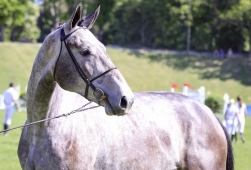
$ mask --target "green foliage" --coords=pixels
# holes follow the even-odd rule
[[[232,6],[244,3],[233,0],[225,0],[216,2],[212,0],[164,0],[160,1],[146,0],[145,1],[139,0],[137,1],[125,0],[110,5],[112,9],[104,7],[104,11],[102,14],[102,3],[101,6],[101,16],[104,12],[110,15],[104,14],[106,22],[104,22],[102,15],[100,21],[98,18],[94,33],[95,32],[100,38],[100,32],[97,30],[102,30],[102,42],[106,44],[117,44],[127,46],[141,47],[142,46],[156,48],[163,48],[183,50],[191,46],[191,49],[199,51],[212,51],[216,49],[224,49],[226,52],[230,47],[235,52],[249,51],[249,34],[242,35],[247,29],[236,22],[232,22],[230,18],[227,19],[223,17],[226,13],[231,13]],[[191,34],[188,30],[188,27],[191,27]],[[192,40],[189,41],[188,33]]]
[[[214,113],[218,113],[222,111],[223,107],[223,98],[221,97],[215,96],[211,96],[210,94],[210,96],[206,98],[205,103],[213,112]]]
[[[22,25],[22,24],[24,21],[24,15],[21,14],[23,14],[25,10],[25,6],[27,1],[25,0],[1,0],[0,3],[0,25],[4,25],[3,24],[10,26],[13,25],[18,26]]]
[[[24,100],[25,102],[26,100],[26,93],[21,93],[20,96],[20,98]]]
[[[224,0],[220,1],[210,0],[108,0],[104,1],[96,0],[83,0],[83,15],[89,14],[101,3],[101,9],[100,14],[92,30],[97,37],[105,44],[113,44],[125,46],[139,47],[164,48],[180,50],[212,51],[222,49],[226,52],[230,47],[236,53],[249,52],[251,57],[251,24],[251,0]],[[0,41],[3,37],[7,40],[16,41],[20,38],[36,40],[39,35],[38,39],[41,43],[49,33],[57,28],[60,22],[63,23],[69,18],[79,1],[75,0],[49,0],[39,1],[40,9],[31,1],[25,0],[2,0],[0,3]],[[40,30],[36,27],[36,21],[38,26]]]
[[[20,34],[19,38],[28,39],[36,41],[38,39],[40,32],[40,31],[36,25],[37,21],[37,19],[39,16],[39,7],[32,2],[30,0],[27,4],[25,12],[25,16],[24,21],[25,21],[21,28],[22,30]]]
[[[241,50],[245,51],[249,51],[249,57],[251,57],[251,50],[250,45],[251,47],[251,41],[249,41],[251,38],[251,1],[249,0],[239,0],[238,3],[232,3],[234,4],[230,6],[230,9],[220,15],[221,19],[227,23],[226,25],[235,25],[237,28],[232,32],[234,32],[236,36],[240,37],[242,38],[232,38],[236,41],[237,40],[242,43],[239,43]],[[236,35],[236,33],[240,34],[241,35]],[[233,36],[234,34],[232,33],[231,35]]]
[[[37,39],[39,35],[39,31],[36,25],[38,16],[39,16],[39,7],[35,5],[32,1],[24,0],[16,0],[6,1],[4,0],[0,2],[0,11],[4,11],[0,13],[0,27],[2,27],[2,29],[0,33],[1,36],[5,35],[4,38],[6,40],[16,41],[20,38],[35,40]],[[0,38],[3,39],[3,37]]]

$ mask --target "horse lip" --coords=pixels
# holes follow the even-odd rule
[[[112,106],[109,100],[103,100],[103,104],[105,108],[105,111],[107,115],[115,115],[120,116],[125,115],[125,113],[121,113]],[[109,106],[109,110],[108,108]],[[109,111],[111,112],[108,112]]]
[[[105,109],[106,114],[109,115],[116,115],[116,112],[115,111],[108,100],[102,100],[102,102],[100,102],[100,105],[104,107]]]

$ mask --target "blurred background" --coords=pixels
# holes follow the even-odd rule
[[[136,47],[165,48],[177,50],[213,51],[222,49],[226,52],[231,48],[234,53],[242,54],[251,57],[250,47],[251,41],[251,0],[82,0],[83,6],[83,16],[101,4],[101,10],[100,15],[92,31],[104,44],[113,44],[125,46]],[[67,20],[77,4],[81,0],[1,0],[0,5],[0,41],[23,41],[42,42],[47,35],[58,27],[59,23],[63,23]]]
[[[135,83],[138,79],[132,79],[131,73],[129,68],[134,68],[132,63],[136,63],[135,59],[130,61],[126,68],[120,69],[129,82],[129,84],[134,91],[159,90],[184,91],[185,84],[189,84],[189,90],[196,90],[202,87],[206,88],[205,95],[214,94],[219,95],[223,101],[223,96],[226,92],[231,98],[236,98],[237,95],[243,95],[244,102],[251,103],[250,91],[251,79],[251,0],[81,0],[0,0],[0,42],[5,42],[0,46],[2,53],[2,61],[5,62],[0,71],[4,83],[0,85],[0,91],[4,90],[6,86],[10,81],[14,81],[20,85],[20,93],[25,92],[32,62],[41,43],[49,33],[57,29],[60,24],[66,22],[79,2],[83,3],[82,14],[85,16],[92,11],[100,4],[101,8],[100,14],[92,30],[93,34],[112,51],[118,49],[115,53],[111,52],[112,59],[114,59],[113,55],[120,55],[126,50],[132,50],[124,56],[132,55],[138,58],[150,60],[153,63],[164,63],[164,68],[159,64],[154,71],[154,65],[149,64],[145,65],[154,73],[152,75],[142,68],[134,67],[151,79],[158,74],[159,78],[153,86],[151,82],[143,86]],[[162,73],[165,67],[170,69],[166,72]],[[24,46],[25,43],[33,44],[33,46]],[[116,64],[119,65],[122,61],[121,57]],[[24,68],[19,68],[18,61]],[[19,75],[25,71],[26,75]],[[176,76],[173,76],[167,73],[172,73]],[[163,68],[159,71],[157,67]],[[137,77],[144,77],[144,75],[140,75]],[[121,63],[123,68],[125,63]],[[117,51],[123,49],[123,52]],[[19,59],[13,59],[14,56]],[[15,69],[12,68],[14,63]],[[35,44],[39,45],[34,47]]]
[[[4,116],[4,110],[2,92],[7,89],[10,82],[14,82],[20,97],[20,110],[14,114],[12,127],[23,125],[26,119],[25,101],[27,86],[33,62],[42,43],[48,34],[57,29],[60,24],[66,22],[80,1],[83,5],[82,15],[85,16],[101,5],[101,10],[98,18],[91,31],[107,48],[107,53],[123,75],[133,91],[169,91],[184,94],[209,106],[216,115],[223,121],[223,114],[229,99],[241,96],[246,104],[250,115],[251,111],[251,0],[33,0],[0,0],[0,122]],[[0,135],[0,170],[21,170],[16,152],[21,130],[10,131],[8,138]],[[238,170],[251,170],[251,164],[250,160],[251,154],[251,116],[246,118],[246,128],[245,133],[246,143],[237,142],[233,144],[236,168]]]

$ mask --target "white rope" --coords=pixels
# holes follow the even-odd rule
[[[0,131],[0,133],[6,132],[12,130],[20,128],[27,126],[33,125],[39,123],[47,121],[58,118],[65,116],[66,116],[79,112],[88,110],[93,109],[101,106],[97,105],[99,106],[93,106],[88,108],[84,108],[91,103],[93,102],[91,101],[89,102],[86,104],[77,109],[72,111],[68,113],[65,113],[55,117],[45,119],[37,121],[30,123],[24,124],[26,125],[19,126],[5,130]]]

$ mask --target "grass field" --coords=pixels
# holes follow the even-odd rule
[[[190,83],[194,89],[205,86],[205,90],[222,97],[225,92],[229,94],[231,98],[236,98],[237,94],[243,96],[244,102],[251,105],[251,60],[246,58],[220,59],[215,59],[210,56],[198,55],[185,55],[169,54],[166,52],[150,52],[135,50],[109,48],[106,50],[114,63],[122,73],[133,91],[169,91],[173,82],[179,84],[178,92],[180,92],[184,83]],[[2,43],[1,43],[0,44],[0,94],[6,89],[11,81],[21,85],[21,92],[25,92],[32,65],[39,48],[39,44]],[[5,137],[0,134],[0,170],[16,170],[20,169],[16,151],[21,131],[19,129],[9,132],[9,136]],[[246,124],[246,144],[239,142],[233,144],[235,157],[236,170],[251,170],[251,117],[248,117]],[[12,127],[24,124],[27,115],[23,112],[16,112],[13,118]],[[3,117],[3,111],[0,110],[0,120],[2,123]]]
[[[17,154],[17,150],[19,138],[21,133],[21,129],[15,129],[17,130],[10,131],[8,136],[4,136],[0,133],[0,169],[3,170],[17,170],[21,169],[18,159]],[[238,170],[250,170],[251,168],[251,160],[250,162],[251,154],[251,117],[247,117],[246,122],[245,132],[245,136],[246,142],[243,144],[238,138],[238,142],[233,144],[235,160],[235,169]],[[24,112],[15,112],[14,116],[13,117],[12,127],[23,125],[26,119],[26,113]],[[0,110],[0,120],[3,120],[3,112],[4,111]],[[219,117],[222,119],[222,115],[216,115]]]
[[[18,158],[17,153],[17,148],[19,140],[21,133],[21,129],[17,129],[17,130],[10,131],[8,134],[8,136],[3,136],[2,132],[0,135],[0,169],[3,170],[17,170],[21,169]],[[23,125],[26,119],[26,113],[24,112],[15,112],[13,116],[11,128],[12,127]],[[2,121],[4,116],[4,114],[3,110],[0,110],[0,114],[1,126],[0,128],[2,131],[3,127]]]
[[[215,59],[210,56],[199,55],[193,56],[168,54],[164,52],[142,52],[135,50],[109,48],[106,50],[114,63],[122,73],[133,91],[153,91],[160,90],[169,91],[173,82],[179,84],[178,92],[181,92],[184,83],[190,83],[194,89],[198,89],[201,86],[205,86],[207,92],[209,90],[211,94],[215,94],[222,96],[227,92],[232,98],[236,98],[237,95],[242,95],[245,102],[251,105],[251,60],[246,58],[222,59]],[[34,44],[6,43],[0,43],[0,49],[1,53],[0,58],[0,93],[6,89],[10,81],[13,81],[17,84],[21,84],[21,92],[25,91],[33,62],[40,45]]]

